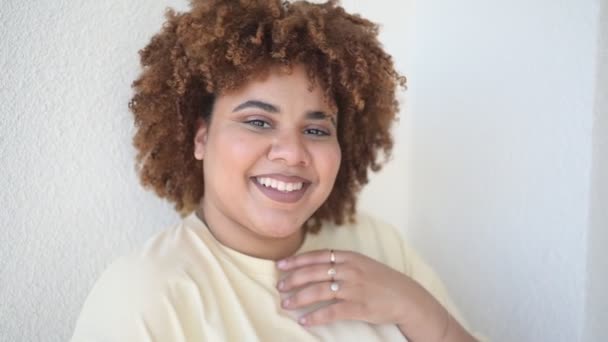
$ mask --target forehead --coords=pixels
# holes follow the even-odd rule
[[[247,99],[262,100],[282,106],[304,106],[322,108],[330,112],[334,112],[335,104],[333,100],[326,97],[325,88],[321,86],[318,81],[314,81],[309,77],[305,68],[303,65],[295,65],[291,69],[287,69],[278,67],[272,67],[236,88],[224,91],[218,94],[218,101],[221,98],[229,102],[240,101]]]

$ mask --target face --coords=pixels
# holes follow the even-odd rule
[[[333,106],[325,101],[322,88],[317,85],[310,89],[310,82],[303,67],[297,65],[289,75],[274,69],[265,77],[251,82],[236,90],[218,95],[215,102],[210,123],[201,123],[195,136],[195,157],[203,161],[205,191],[203,205],[205,216],[214,215],[217,222],[227,225],[237,226],[251,234],[265,238],[284,238],[296,234],[308,218],[322,205],[332,190],[341,160],[341,153],[337,138],[337,116],[332,110]]]

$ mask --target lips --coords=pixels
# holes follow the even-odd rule
[[[262,193],[271,200],[283,203],[294,203],[298,201],[302,198],[310,184],[310,181],[297,176],[287,176],[279,174],[269,174],[253,177],[250,179]]]

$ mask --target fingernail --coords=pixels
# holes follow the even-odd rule
[[[302,325],[304,325],[308,322],[307,321],[306,317],[302,317],[299,319],[299,323]]]
[[[284,259],[277,262],[277,267],[280,268],[285,268],[286,264],[287,266],[287,261]]]
[[[288,307],[290,303],[290,300],[289,299],[285,299],[282,303],[283,307]]]
[[[285,284],[284,285],[284,281],[280,281],[278,284],[278,289],[281,290],[283,289]]]

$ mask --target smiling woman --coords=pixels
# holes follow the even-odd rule
[[[336,131],[329,114],[334,106],[327,102],[321,88],[315,85],[309,90],[309,81],[303,67],[297,65],[289,75],[274,69],[263,79],[252,81],[243,87],[218,96],[214,104],[210,122],[200,121],[194,140],[194,156],[203,162],[205,193],[202,199],[199,214],[204,217],[209,228],[217,239],[225,245],[256,257],[276,260],[293,254],[301,244],[304,234],[302,227],[327,198],[333,187],[340,164],[341,154]]]
[[[192,1],[191,12],[177,14],[169,10],[163,30],[140,52],[144,72],[134,84],[135,94],[130,104],[138,130],[134,139],[141,183],[173,203],[184,217],[181,223],[151,238],[144,247],[115,261],[101,276],[84,304],[72,341],[269,341],[278,340],[437,341],[473,341],[438,277],[391,226],[356,212],[356,197],[367,180],[368,170],[379,170],[378,153],[392,151],[390,128],[398,109],[395,92],[406,80],[394,70],[392,59],[379,45],[377,25],[346,12],[335,3],[244,1]]]

